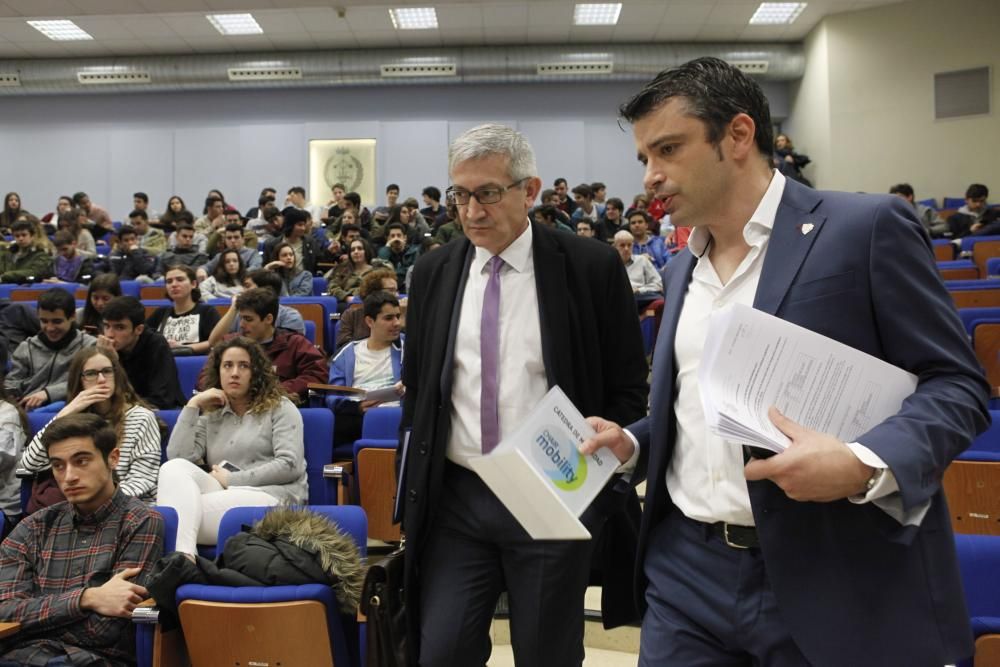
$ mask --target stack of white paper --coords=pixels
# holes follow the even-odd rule
[[[698,377],[704,412],[709,428],[721,437],[739,444],[758,446],[780,453],[790,445],[788,438],[773,425],[767,415],[770,406],[775,406],[786,416],[803,426],[832,435],[848,443],[898,412],[903,402],[916,388],[917,377],[886,362],[819,334],[744,305],[736,305],[712,314]]]
[[[578,452],[578,446],[595,433],[559,387],[555,385],[515,432],[505,437],[491,454],[470,459],[469,464],[497,496],[533,539],[588,539],[592,536],[578,518],[589,506],[619,465],[614,455],[605,448],[586,458]]]

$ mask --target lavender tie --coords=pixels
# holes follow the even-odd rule
[[[480,343],[481,363],[481,446],[483,455],[490,453],[499,442],[500,434],[498,403],[500,333],[499,328],[500,298],[500,271],[504,264],[503,260],[498,256],[494,256],[489,260],[490,276],[484,294],[481,319],[481,339]]]

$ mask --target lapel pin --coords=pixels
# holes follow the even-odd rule
[[[805,223],[800,226],[801,234],[805,235],[809,234],[814,228],[814,223]]]

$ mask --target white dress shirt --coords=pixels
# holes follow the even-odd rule
[[[533,262],[532,231],[530,225],[499,255],[504,262],[500,275],[499,408],[500,438],[514,430],[544,396],[548,390],[543,358],[538,300]],[[451,427],[446,458],[467,468],[469,458],[481,455],[481,432],[480,409],[481,375],[480,338],[483,296],[489,277],[487,263],[492,256],[489,251],[477,247],[470,268],[462,299],[454,352]]]
[[[677,420],[677,437],[672,458],[666,473],[666,485],[672,501],[689,518],[710,523],[721,521],[746,526],[754,525],[747,485],[744,475],[743,449],[740,443],[723,439],[710,431],[705,421],[697,375],[712,312],[734,304],[753,305],[772,229],[785,185],[785,177],[775,170],[768,188],[743,230],[744,238],[750,249],[727,283],[723,286],[707,253],[710,234],[705,227],[694,228],[689,240],[690,251],[698,257],[680,314],[674,344],[677,372],[674,408]],[[869,449],[858,443],[849,443],[848,447],[867,465],[886,470],[877,485],[864,496],[852,498],[852,502],[875,501],[878,506],[901,522],[912,522],[899,514],[901,504],[896,493],[894,498],[886,497],[898,491],[898,484],[885,463]],[[919,512],[918,522],[925,512]]]

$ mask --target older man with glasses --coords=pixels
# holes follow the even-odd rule
[[[614,549],[594,551],[600,534],[621,526],[630,494],[625,483],[613,479],[581,519],[595,537],[593,541],[534,541],[470,467],[469,459],[488,453],[527,416],[552,385],[559,385],[583,414],[644,415],[647,371],[631,290],[622,263],[610,247],[530,222],[527,215],[541,189],[532,149],[522,134],[502,125],[484,125],[465,132],[450,147],[448,203],[456,205],[465,237],[421,258],[415,266],[410,297],[411,316],[404,367],[403,462],[399,493],[407,538],[406,583],[411,661],[423,665],[485,665],[490,655],[489,627],[501,591],[509,592],[512,644],[517,665],[580,665],[583,659],[583,611],[592,554],[611,554],[626,568],[634,556],[626,540],[614,540]],[[624,589],[622,599],[603,601],[606,621],[624,606],[618,617],[628,621],[631,599]]]

